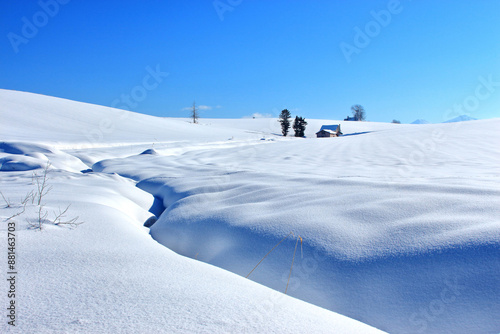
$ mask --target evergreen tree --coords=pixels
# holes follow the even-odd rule
[[[297,116],[296,117],[294,121],[293,128],[295,132],[295,137],[304,137],[305,135],[305,131],[307,123],[304,118]]]
[[[291,116],[290,112],[286,109],[283,109],[279,116],[279,120],[278,120],[281,124],[282,134],[286,137],[291,126],[290,123]]]

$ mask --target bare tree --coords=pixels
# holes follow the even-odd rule
[[[199,114],[198,113],[198,108],[196,106],[195,102],[193,102],[193,106],[191,112],[191,116],[193,120],[193,123],[198,123]]]
[[[35,190],[28,193],[22,202],[23,206],[22,214],[25,210],[26,203],[31,199],[32,203],[36,202],[37,208],[37,217],[35,221],[31,221],[27,219],[29,226],[34,229],[42,230],[44,223],[52,223],[53,225],[60,226],[65,225],[71,227],[76,227],[84,222],[78,222],[79,217],[77,216],[70,219],[66,219],[66,215],[70,206],[69,204],[64,210],[59,209],[59,213],[54,213],[54,219],[48,219],[49,213],[45,207],[45,196],[52,190],[52,186],[48,184],[49,179],[48,175],[50,171],[51,164],[48,160],[47,163],[43,170],[40,174],[36,172],[33,173],[33,182],[36,186]]]
[[[51,163],[47,160],[47,164],[41,172],[34,172],[32,178],[36,188],[28,192],[25,197],[21,199],[20,204],[12,204],[0,191],[0,193],[7,205],[7,208],[19,208],[19,211],[4,220],[7,222],[26,213],[26,208],[29,204],[28,202],[35,206],[37,215],[36,218],[26,218],[26,220],[30,229],[39,230],[43,229],[44,224],[52,224],[56,226],[65,226],[71,228],[75,228],[85,222],[79,220],[79,216],[67,218],[67,214],[70,207],[70,203],[63,211],[59,207],[59,212],[54,212],[53,219],[50,219],[48,210],[46,209],[45,196],[53,189],[48,183],[49,179],[48,174],[50,171]]]
[[[363,106],[356,104],[351,107],[351,110],[355,119],[358,121],[364,121],[366,118],[366,114]]]

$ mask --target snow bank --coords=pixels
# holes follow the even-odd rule
[[[0,325],[0,333],[197,333],[248,332],[273,333],[310,331],[320,333],[380,333],[380,331],[359,322],[280,293],[211,265],[183,257],[154,241],[143,224],[151,219],[157,200],[151,195],[137,187],[134,181],[116,174],[94,173],[86,169],[99,159],[137,154],[151,148],[150,138],[165,130],[155,126],[162,122],[154,118],[139,115],[132,121],[121,123],[98,142],[88,142],[80,130],[87,126],[94,127],[99,118],[113,118],[116,110],[30,94],[0,90],[1,133],[0,156],[2,168],[10,161],[16,161],[18,167],[0,171],[0,188],[9,203],[0,205],[0,219],[4,220],[22,211],[21,201],[34,187],[33,172],[40,174],[49,159],[53,167],[49,169],[48,180],[51,190],[41,202],[48,216],[42,231],[35,230],[29,223],[37,219],[38,205],[29,200],[23,214],[10,220],[16,223],[16,269],[18,273],[16,287],[16,327],[9,326],[4,318]],[[173,156],[210,150],[223,150],[246,146],[245,142],[262,136],[230,129],[210,135],[214,128],[202,131],[187,123],[186,132],[165,134],[155,142],[160,148],[158,155],[145,154],[140,157],[150,158],[167,154]],[[49,220],[69,205],[67,218],[78,217],[78,221],[84,223],[75,228],[54,224]],[[242,134],[242,140],[231,140],[232,144],[226,145],[226,139]],[[176,127],[181,123],[166,121],[161,125]],[[0,247],[7,249],[6,238],[1,238]],[[4,279],[0,289],[5,292],[9,289]],[[2,223],[1,232],[6,235],[8,226]],[[44,118],[39,123],[33,120],[42,113]],[[206,133],[210,142],[201,138]],[[9,302],[4,294],[3,303]]]
[[[86,169],[87,167],[81,160],[71,155],[46,145],[41,144],[37,144],[17,142],[0,142],[0,171],[23,171],[32,170],[45,167],[49,162],[51,167],[76,172]]]
[[[301,256],[296,260],[289,294],[393,333],[436,332],[464,333],[493,331],[500,327],[496,315],[499,308],[498,274],[500,270],[498,257],[500,236],[498,223],[500,190],[498,185],[499,159],[496,146],[499,120],[470,123],[467,127],[444,125],[399,125],[362,134],[331,139],[292,140],[241,148],[185,153],[179,156],[133,156],[115,160],[104,160],[93,166],[95,170],[110,173],[115,172],[138,181],[138,187],[161,198],[166,209],[150,231],[154,238],[176,252],[246,276],[265,254],[293,230],[293,235],[285,240],[251,275],[251,279],[280,291],[285,290],[297,236],[302,236]],[[481,133],[481,139],[473,140],[476,133]]]
[[[146,209],[152,202],[152,197],[136,188],[133,183],[116,175],[89,174],[79,175],[54,170],[49,181],[53,189],[47,196],[47,210],[52,211],[71,202],[69,214],[78,214],[83,224],[72,230],[47,224],[42,233],[28,229],[22,219],[17,222],[18,258],[18,321],[15,330],[2,321],[0,329],[3,333],[52,333],[57,332],[90,333],[102,332],[137,333],[273,332],[298,332],[308,329],[321,333],[328,333],[332,330],[348,333],[365,332],[379,332],[360,323],[317,307],[283,295],[215,267],[182,257],[153,241],[141,225],[151,215]],[[2,177],[2,191],[13,200],[24,195],[20,184],[28,183],[29,175],[9,173],[7,177]],[[2,219],[19,208],[1,210]],[[2,282],[4,292],[7,287]]]
[[[18,220],[20,280],[19,332],[238,332],[377,332],[373,327],[393,333],[495,333],[499,331],[500,226],[498,221],[500,192],[499,120],[415,125],[308,120],[307,139],[281,137],[276,119],[204,120],[197,126],[178,119],[162,119],[32,94],[0,90],[2,170],[0,184],[3,193],[16,204],[33,186],[29,169],[43,167],[48,159],[53,163],[51,182],[53,189],[47,197],[46,207],[51,213],[71,203],[70,212],[86,222],[74,230],[48,224],[42,233],[27,228],[25,219]],[[341,124],[344,137],[323,139],[313,137],[322,124]],[[1,218],[10,217],[19,207],[0,207]],[[259,261],[281,241],[274,251],[245,279]],[[294,264],[288,287],[288,278],[296,245]],[[289,297],[261,285],[283,292],[287,288]]]

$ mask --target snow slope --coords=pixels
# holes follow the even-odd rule
[[[86,170],[98,156],[122,156],[130,151],[141,151],[162,140],[161,145],[170,152],[213,149],[223,147],[219,140],[230,135],[254,136],[230,129],[204,130],[184,122],[165,120],[134,114],[127,115],[135,122],[119,124],[97,141],[89,141],[80,131],[85,128],[103,130],[99,126],[102,119],[114,119],[116,110],[32,94],[0,90],[1,143],[0,148],[0,189],[10,205],[2,202],[0,210],[2,236],[0,243],[2,249],[7,249],[7,222],[16,224],[16,249],[16,327],[9,326],[6,307],[12,299],[6,297],[11,285],[4,279],[0,285],[4,315],[0,327],[2,333],[272,333],[311,331],[321,333],[376,333],[381,332],[359,322],[282,294],[219,268],[181,256],[154,241],[143,224],[153,215],[148,211],[154,204],[154,197],[138,188],[133,181],[115,174],[91,173]],[[26,211],[18,217],[8,218],[22,211],[21,200],[34,188],[32,172],[39,174],[49,159],[52,165],[47,179],[52,188],[42,200],[48,221],[69,205],[65,220],[77,217],[82,224],[74,227],[46,222],[41,232],[33,228],[39,207],[31,200],[27,201]],[[7,273],[6,254],[1,266],[3,274]],[[37,126],[36,118],[44,118]],[[243,145],[232,141],[229,145]]]
[[[0,91],[0,98],[8,101],[0,107],[7,142],[0,147],[0,158],[7,171],[0,174],[2,191],[17,199],[29,188],[30,171],[20,171],[42,166],[48,157],[55,167],[50,203],[54,208],[67,202],[86,223],[72,230],[49,225],[42,233],[24,229],[20,220],[20,233],[27,242],[19,246],[23,260],[38,272],[25,280],[30,297],[23,314],[30,314],[30,325],[41,333],[75,324],[74,331],[143,329],[143,333],[164,327],[175,332],[300,332],[369,332],[375,329],[338,315],[334,311],[391,333],[495,333],[499,331],[500,292],[499,155],[499,119],[464,123],[411,125],[323,120],[308,120],[307,138],[282,138],[276,119],[204,120],[198,126],[179,119],[158,119],[133,113],[125,118],[143,121],[119,123],[106,134],[99,126],[101,118],[114,119],[116,110],[23,93]],[[31,117],[42,109],[50,121],[35,132],[27,133],[21,119]],[[341,124],[344,137],[315,139],[314,134],[322,124]],[[323,308],[319,308],[274,292],[243,278],[278,242],[282,241],[248,277],[252,280]],[[57,293],[50,320],[42,321],[33,310]],[[130,313],[136,299],[145,302],[155,322],[146,322],[146,314]],[[92,142],[78,130],[83,127],[100,130],[103,135]],[[80,110],[63,122],[58,122],[64,110]],[[152,241],[142,223],[156,221],[150,228],[151,236],[168,249]],[[120,328],[118,318],[127,317],[129,328]],[[14,208],[3,208],[1,216],[7,218]],[[60,313],[70,304],[69,317]],[[78,173],[79,169],[93,168],[91,173]],[[69,267],[51,273],[49,267]],[[47,292],[40,288],[46,284],[55,288]],[[110,322],[101,318],[110,309]],[[54,256],[63,250],[68,254],[62,258]],[[65,276],[55,284],[54,276]],[[294,265],[287,288],[292,260]],[[27,265],[20,273],[30,273]],[[152,154],[139,154],[148,148]],[[231,274],[210,264],[240,275]]]
[[[473,129],[436,126],[387,130],[333,139],[294,140],[244,148],[227,149],[222,155],[210,151],[186,153],[178,157],[156,155],[152,156],[136,155],[121,159],[104,160],[94,165],[95,171],[119,174],[138,181],[138,186],[161,199],[166,210],[151,228],[152,237],[179,253],[210,263],[245,276],[263,255],[291,231],[303,238],[303,257],[297,260],[292,295],[394,333],[420,332],[453,333],[487,332],[498,329],[498,300],[499,246],[498,201],[500,193],[498,182],[500,159],[498,154],[496,127],[482,121]],[[296,238],[289,238],[250,277],[255,280],[280,291],[284,291]],[[472,138],[480,126],[483,140],[462,142],[461,137]]]
[[[230,136],[234,135],[235,131],[231,129],[216,129],[204,127],[198,127],[194,130],[193,126],[184,120],[176,120],[154,117],[127,111],[34,94],[14,91],[0,90],[0,98],[2,102],[0,131],[3,140],[30,141],[34,139],[40,143],[56,144],[62,147],[90,147],[132,144],[151,144],[158,141],[194,141],[199,142],[225,140]]]

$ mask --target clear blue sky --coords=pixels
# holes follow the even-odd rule
[[[438,123],[458,114],[460,110],[478,119],[500,117],[500,0],[376,1],[209,0],[205,1],[171,0],[132,1],[54,0],[28,1],[0,1],[0,88],[33,92],[103,105],[129,106],[132,111],[161,116],[185,117],[194,99],[202,108],[202,117],[241,118],[255,113],[276,116],[284,107],[303,117],[339,119],[348,115],[353,104],[365,106],[368,121],[389,121],[396,118],[406,124],[418,118]],[[378,22],[372,13],[378,13]]]

